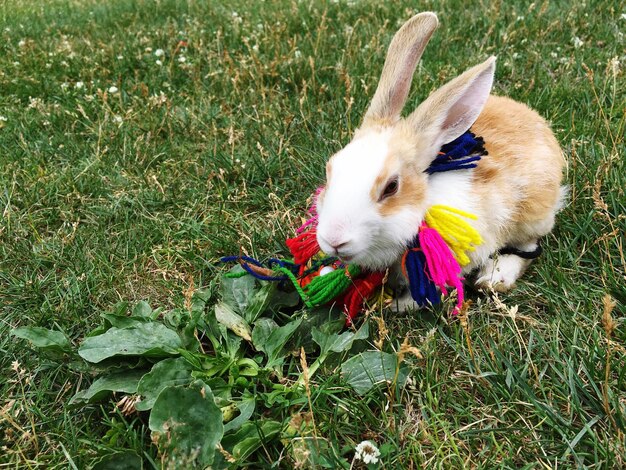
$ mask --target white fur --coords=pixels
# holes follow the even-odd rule
[[[417,209],[404,209],[390,217],[382,217],[371,198],[370,191],[382,169],[388,153],[391,131],[385,131],[368,133],[350,143],[333,158],[331,179],[326,188],[324,196],[319,205],[318,241],[323,251],[331,255],[338,255],[347,261],[371,269],[383,269],[391,265],[402,253],[406,244],[416,233],[424,212]],[[332,246],[342,245],[337,252]]]
[[[488,290],[507,291],[513,287],[516,281],[524,272],[531,262],[531,261],[515,255],[498,255],[488,259],[480,269],[475,282],[478,287]],[[517,247],[522,251],[531,252],[537,248],[537,243],[526,243]]]

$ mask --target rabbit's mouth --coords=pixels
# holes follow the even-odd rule
[[[339,255],[339,259],[343,262],[346,263],[350,263],[354,260],[354,256],[352,255]]]

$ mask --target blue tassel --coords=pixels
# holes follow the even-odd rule
[[[484,140],[480,137],[476,137],[471,131],[467,131],[453,141],[442,146],[440,153],[432,162],[425,172],[429,174],[454,170],[475,168],[477,166],[476,162],[480,160],[482,156],[488,154],[484,148]]]
[[[440,302],[440,296],[436,286],[428,276],[425,254],[419,248],[419,242],[416,240],[406,254],[404,262],[405,271],[408,277],[410,293],[412,297],[419,306],[423,306],[436,304]]]

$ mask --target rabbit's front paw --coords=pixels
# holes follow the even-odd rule
[[[391,311],[395,313],[400,313],[404,312],[408,310],[415,310],[419,309],[419,307],[412,297],[410,292],[407,288],[402,294],[394,298],[390,305]]]
[[[475,283],[478,288],[484,290],[493,290],[499,292],[506,292],[514,288],[516,280],[522,275],[526,268],[531,262],[516,255],[501,255],[494,258],[489,258],[479,271]]]

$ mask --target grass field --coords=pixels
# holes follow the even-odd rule
[[[285,255],[284,240],[298,224],[309,194],[323,181],[325,159],[348,142],[374,91],[390,38],[402,22],[421,9],[437,11],[441,24],[418,68],[408,106],[415,106],[433,89],[493,53],[498,57],[495,91],[531,105],[551,122],[569,163],[564,180],[571,186],[570,200],[544,244],[545,252],[511,294],[493,296],[472,292],[467,325],[447,319],[447,307],[400,316],[384,312],[386,351],[397,350],[406,336],[424,358],[406,358],[413,378],[400,395],[374,391],[360,398],[348,389],[331,366],[312,378],[310,404],[316,432],[331,442],[339,456],[349,463],[357,443],[368,438],[380,445],[383,468],[568,468],[577,467],[618,468],[626,465],[626,331],[624,323],[626,300],[626,166],[624,162],[626,10],[618,1],[555,2],[371,1],[304,2],[72,0],[7,0],[0,5],[0,437],[0,468],[86,468],[98,458],[118,450],[133,450],[151,467],[159,460],[143,416],[125,415],[109,401],[76,409],[66,406],[70,398],[93,378],[45,357],[8,333],[11,328],[35,325],[62,331],[77,345],[115,303],[145,300],[155,307],[182,307],[191,290],[208,285],[214,301],[219,257],[244,251],[252,256]],[[254,468],[295,466],[281,441],[275,438],[241,463]]]

